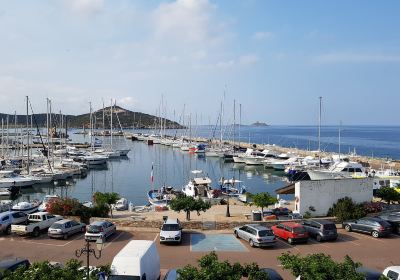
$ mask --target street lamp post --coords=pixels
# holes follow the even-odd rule
[[[79,258],[83,255],[86,255],[87,258],[86,263],[86,270],[87,278],[85,279],[89,280],[89,273],[90,275],[89,265],[90,255],[93,255],[96,259],[100,259],[101,258],[101,254],[103,247],[104,243],[102,238],[98,238],[96,242],[96,247],[98,251],[98,253],[97,254],[96,250],[91,247],[89,240],[86,240],[86,242],[85,247],[76,250],[75,253],[76,257]]]

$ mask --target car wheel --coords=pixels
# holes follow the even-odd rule
[[[288,240],[287,240],[289,244],[293,244],[293,242],[292,238],[288,238]]]
[[[351,232],[352,230],[350,225],[345,225],[345,229],[347,232]]]
[[[64,240],[67,240],[68,238],[68,234],[64,234],[63,237]]]
[[[375,238],[378,238],[379,236],[379,232],[375,231],[372,231],[371,235]]]
[[[5,234],[10,235],[11,233],[11,225],[10,225],[6,228],[5,233]]]
[[[249,243],[251,247],[254,247],[255,246],[253,240],[250,240]]]
[[[238,232],[236,230],[234,233],[237,239],[238,238],[239,238]]]
[[[317,234],[316,237],[316,241],[321,242],[322,240],[322,239],[321,235]]]
[[[33,232],[33,236],[36,237],[38,237],[40,234],[40,230],[37,226],[36,228],[34,228]]]

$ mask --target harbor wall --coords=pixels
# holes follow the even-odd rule
[[[325,216],[332,205],[337,202],[338,199],[346,197],[350,197],[355,202],[359,203],[372,201],[373,197],[373,185],[372,178],[354,179],[340,179],[309,181],[300,181],[295,184],[295,212],[298,212],[303,215],[308,211],[314,216]],[[312,211],[313,208],[316,211]]]

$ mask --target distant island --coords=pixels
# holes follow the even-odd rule
[[[263,127],[268,126],[268,124],[265,124],[267,123],[256,121],[258,122],[256,122],[250,125],[252,126]]]
[[[180,124],[170,120],[139,112],[133,112],[115,105],[113,108],[113,127],[118,129],[120,126],[124,128],[130,128],[132,127],[146,129],[157,127],[159,128],[162,121],[166,128],[185,128]],[[63,115],[63,122],[61,119],[60,114],[51,114],[52,127],[60,127],[62,122],[64,129],[66,125],[69,128],[89,128],[90,120],[90,114],[74,115]],[[2,119],[5,125],[7,118],[11,128],[16,124],[20,126],[26,125],[26,115],[9,115],[0,113],[0,119]],[[32,115],[33,127],[46,127],[47,114],[43,113],[42,113]],[[97,129],[103,129],[103,108],[92,113],[93,115],[94,127]],[[111,108],[107,106],[104,110],[104,126],[107,130],[110,126],[111,114]]]

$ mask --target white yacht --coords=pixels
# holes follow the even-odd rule
[[[12,171],[7,171],[0,171],[0,187],[3,188],[7,188],[12,186],[21,187],[25,187],[32,186],[36,181],[35,179],[29,176],[21,176],[17,174]]]
[[[43,200],[39,207],[38,206],[38,211],[46,211],[48,203],[52,200],[58,199],[60,197],[57,195],[46,195]]]
[[[244,157],[244,162],[248,165],[263,165],[265,160],[269,158],[274,158],[277,156],[276,153],[270,150],[264,150],[261,152],[256,151],[247,156],[248,157]]]
[[[245,163],[245,158],[250,156],[253,152],[253,149],[249,148],[247,148],[246,152],[237,154],[233,156],[233,161],[236,163]]]
[[[203,198],[207,199],[212,200],[218,199],[218,192],[215,191],[217,190],[212,189],[211,184],[212,182],[210,178],[205,176],[203,177],[196,177],[190,180],[189,183],[182,188],[182,192],[187,196],[190,196],[196,198]],[[198,174],[202,173],[202,171],[196,170],[191,172],[194,174]]]
[[[108,158],[108,157],[100,155],[86,155],[88,156],[83,156],[83,160],[85,160],[89,166],[92,165],[101,165],[106,163]]]
[[[343,161],[337,163],[333,165],[328,169],[316,169],[307,171],[309,175],[311,180],[322,180],[330,179],[353,178],[365,178],[367,175],[366,170],[360,163],[354,162],[349,162]]]

